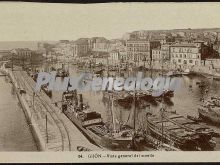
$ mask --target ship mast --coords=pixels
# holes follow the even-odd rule
[[[163,121],[164,117],[164,110],[165,112],[164,105],[164,92],[163,90],[162,97],[162,101],[161,102],[162,106],[160,110],[161,110],[161,114],[162,124],[162,137],[161,142],[163,145],[164,133],[164,125]],[[162,78],[163,76],[163,56],[162,58]]]
[[[121,60],[119,63],[118,73],[119,71],[119,77],[121,74]]]
[[[162,106],[161,110],[161,114],[162,124],[162,135],[161,142],[163,145],[164,132],[164,126],[163,122],[164,114],[164,108]]]
[[[152,79],[152,61],[153,59],[151,57],[150,62],[150,75]]]
[[[109,77],[109,60],[107,56],[107,77]]]
[[[135,90],[134,101],[134,121],[133,119],[134,131],[136,128],[136,92]]]
[[[113,94],[112,93],[111,104],[111,112],[112,116],[111,114],[112,118],[113,130],[113,134],[116,130],[115,117],[114,110],[113,112],[114,104]],[[110,100],[110,97],[109,98]]]
[[[67,71],[69,75],[69,55],[68,57],[68,68]]]

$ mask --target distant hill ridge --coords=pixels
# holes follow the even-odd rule
[[[161,30],[139,30],[131,32],[131,33],[140,31],[151,32],[190,32],[188,31],[194,32],[198,32],[211,31],[220,32],[220,28],[198,28],[194,29],[188,28],[186,29],[175,29]]]

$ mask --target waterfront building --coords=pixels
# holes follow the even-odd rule
[[[127,54],[126,47],[121,47],[123,48],[119,49],[120,60],[124,62],[127,61]]]
[[[90,51],[89,47],[89,43],[87,38],[81,38],[77,40],[72,42],[71,44],[72,44],[73,55],[74,57],[78,57],[87,56],[89,51]]]
[[[152,62],[152,67],[155,69],[163,69],[162,67],[166,65],[168,61],[162,52],[162,51],[161,47],[156,48],[152,49],[152,60],[151,64]]]
[[[119,49],[111,50],[113,51],[109,52],[109,56],[108,59],[110,64],[116,64],[120,62],[121,60],[121,62],[125,62],[127,59],[127,54],[126,47],[120,47]]]
[[[160,46],[160,42],[158,41],[152,41],[140,39],[136,39],[138,40],[129,40],[126,42],[127,58],[128,60],[135,61],[143,61],[144,59],[147,60],[151,60],[152,56],[152,49],[157,47]]]
[[[210,49],[206,44],[205,46],[203,41],[196,41],[192,43],[185,43],[175,44],[170,46],[170,50],[171,64],[172,64],[176,67],[177,67],[189,68],[195,66],[200,66],[202,65],[202,61],[212,55],[211,53],[210,55]]]
[[[55,49],[54,47],[54,52],[59,56],[68,57],[73,56],[73,51],[72,46],[70,41],[66,40],[60,40],[60,42],[56,44]]]
[[[33,52],[29,49],[27,48],[18,48],[16,49],[12,49],[11,52],[13,56],[14,59],[30,59]]]
[[[114,51],[112,50],[117,50],[124,49],[126,47],[126,43],[125,40],[115,39],[111,40],[110,41],[109,48],[109,52]]]
[[[168,43],[161,45],[161,54],[165,62],[166,61],[170,61],[170,46],[174,43]]]
[[[161,48],[159,47],[157,48],[152,49],[152,60],[155,61],[159,61],[163,59],[162,53],[161,52]]]
[[[91,37],[93,38],[88,38],[88,47],[90,51],[93,50],[94,46],[94,43],[97,41],[95,40],[99,37]]]
[[[43,60],[44,60],[42,52],[38,51],[33,51],[27,48],[16,48],[18,49],[13,49],[11,50],[11,54],[13,62],[13,64],[19,65],[25,67],[23,68],[31,67],[35,67],[41,65]]]
[[[111,64],[116,64],[120,62],[120,55],[119,51],[115,50],[114,50],[110,52],[109,55],[108,60],[110,65]]]
[[[95,42],[93,44],[93,50],[92,48],[93,51],[102,52],[109,52],[110,43],[109,40],[105,39],[107,38],[101,37],[97,37],[99,38],[96,38]]]

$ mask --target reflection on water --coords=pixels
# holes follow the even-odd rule
[[[36,151],[37,149],[32,135],[30,130],[28,126],[23,112],[18,103],[18,101],[13,88],[8,79],[3,77],[0,77],[0,108],[0,126],[1,124],[0,131],[0,151]]]

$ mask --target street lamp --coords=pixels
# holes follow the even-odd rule
[[[45,117],[46,121],[45,125],[46,123],[46,129],[45,127],[46,131],[46,142],[47,144],[49,140],[48,135],[48,124],[47,119],[48,121],[47,115],[46,113]]]

